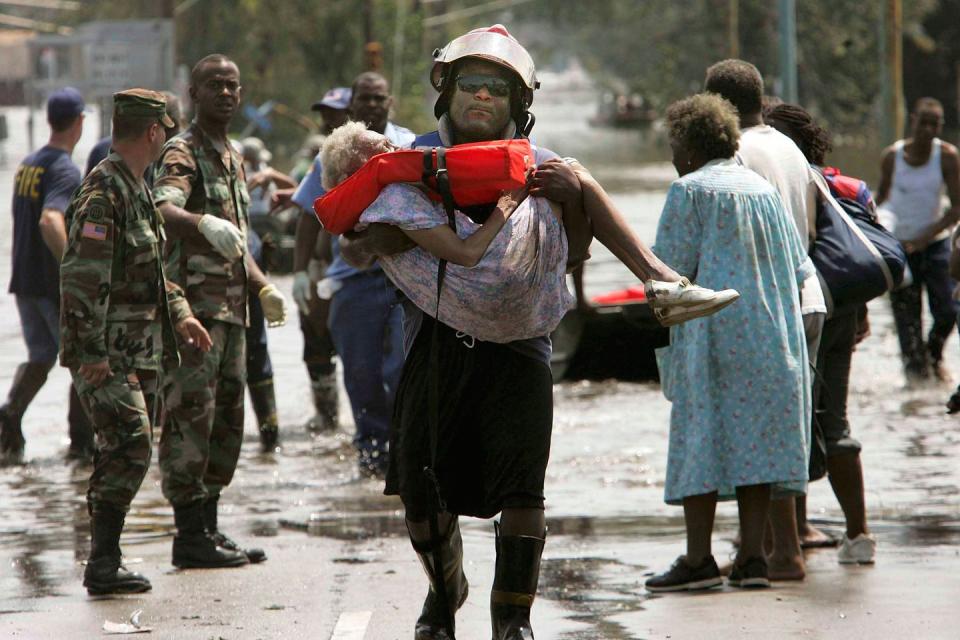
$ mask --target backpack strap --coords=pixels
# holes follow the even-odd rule
[[[889,267],[881,254],[874,244],[869,240],[863,232],[853,221],[843,208],[832,195],[822,176],[817,172],[811,169],[812,178],[816,184],[818,190],[826,205],[834,208],[840,218],[850,229],[874,257],[886,282],[887,291],[891,291],[897,286]]]
[[[452,639],[454,626],[446,588],[446,577],[443,572],[442,549],[439,527],[440,514],[447,510],[436,473],[440,414],[439,381],[440,376],[439,361],[439,312],[441,293],[448,261],[441,259],[438,264],[435,314],[430,347],[428,373],[428,436],[430,452],[429,465],[423,469],[424,475],[433,487],[435,495],[434,512],[429,521],[437,596],[440,608],[443,612],[448,633]],[[423,182],[429,185],[431,177],[435,182],[436,189],[441,195],[450,228],[456,233],[455,203],[452,195],[446,165],[445,148],[438,148],[424,150],[424,163]],[[436,169],[432,164],[436,155]]]

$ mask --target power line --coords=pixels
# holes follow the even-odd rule
[[[0,25],[4,25],[9,26],[47,32],[55,32],[65,36],[73,32],[73,28],[52,23],[0,13]]]
[[[513,6],[531,1],[532,0],[493,0],[493,1],[465,9],[456,10],[443,14],[426,18],[423,21],[423,26],[430,27],[450,22],[461,18],[468,17],[496,10],[508,8]]]
[[[10,5],[34,8],[52,9],[73,11],[78,10],[82,7],[80,2],[73,0],[0,0],[0,5]]]

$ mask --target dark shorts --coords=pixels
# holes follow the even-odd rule
[[[824,325],[817,361],[817,376],[814,397],[815,414],[813,425],[813,445],[811,451],[810,480],[817,480],[826,473],[825,459],[833,456],[859,453],[862,445],[851,436],[849,421],[847,417],[847,404],[852,355],[855,347],[858,318],[857,313],[852,312],[830,318]]]
[[[441,492],[450,513],[483,518],[493,517],[505,507],[542,508],[544,479],[549,456],[553,412],[552,377],[549,367],[502,344],[475,341],[468,336],[458,337],[454,329],[438,324],[438,374],[440,414],[438,433],[437,475]],[[434,321],[426,316],[404,366],[395,405],[390,442],[390,458],[385,494],[401,496],[411,520],[421,520],[431,514],[435,504],[435,490],[423,471],[430,461],[428,388],[431,374],[429,363]]]

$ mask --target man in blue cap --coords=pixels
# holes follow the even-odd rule
[[[378,265],[362,270],[351,267],[340,258],[337,240],[332,240],[332,263],[324,275],[328,285],[329,311],[327,326],[344,371],[344,381],[356,426],[354,444],[358,451],[360,473],[365,476],[382,476],[386,470],[390,418],[403,360],[402,345],[401,310],[397,305],[393,288]],[[354,120],[364,122],[370,130],[384,135],[398,146],[408,146],[415,137],[412,132],[389,121],[389,113],[393,101],[387,80],[375,71],[358,75],[351,88],[349,115]],[[321,169],[319,156],[291,199],[306,212],[299,219],[297,232],[299,261],[295,255],[294,298],[302,312],[309,311],[309,301],[317,297],[306,272],[303,248],[309,253],[321,231],[312,209],[314,200],[325,193],[320,181]]]
[[[335,87],[326,92],[321,100],[311,105],[311,110],[318,111],[323,122],[321,133],[327,135],[336,128],[346,123],[349,115],[348,111],[353,91],[348,87]]]
[[[12,253],[12,272],[9,291],[15,295],[29,360],[17,368],[6,402],[0,409],[0,461],[13,464],[22,461],[25,443],[21,428],[21,420],[29,404],[46,381],[47,375],[56,362],[59,345],[59,266],[67,240],[64,215],[72,195],[81,183],[80,171],[70,158],[82,134],[85,104],[81,94],[71,86],[51,92],[46,105],[50,136],[47,144],[24,159],[16,171],[12,207],[14,222]],[[90,459],[93,449],[92,429],[71,386],[69,418],[71,443],[68,458]]]
[[[335,351],[327,324],[331,300],[316,296],[316,289],[331,261],[332,251],[329,235],[319,231],[317,223],[313,215],[302,215],[298,221],[296,235],[297,242],[294,253],[294,295],[299,311],[300,325],[304,340],[303,358],[311,383],[312,396],[316,413],[306,424],[308,430],[314,432],[330,431],[338,426],[338,391],[334,358]],[[327,91],[321,100],[312,104],[311,109],[319,113],[322,121],[319,142],[308,167],[318,158],[323,138],[349,119],[349,109],[352,92],[350,87],[336,87]],[[308,174],[307,170],[298,178],[298,184]]]

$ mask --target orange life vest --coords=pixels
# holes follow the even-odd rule
[[[514,139],[456,145],[445,149],[445,163],[451,191],[456,205],[466,206],[496,202],[501,191],[519,188],[525,183],[528,168],[534,165],[533,154],[529,141],[525,139]],[[437,165],[436,148],[430,149],[397,151],[374,156],[352,175],[314,202],[314,211],[326,231],[333,234],[341,234],[354,228],[366,208],[376,200],[382,188],[388,184],[423,181],[427,165],[435,172]],[[443,199],[437,191],[435,179],[429,178],[427,182],[430,197],[438,202]],[[429,166],[425,161],[425,155],[432,160]]]

